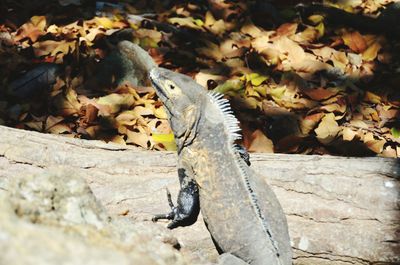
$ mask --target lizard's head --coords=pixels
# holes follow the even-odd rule
[[[153,68],[150,72],[149,77],[158,96],[163,103],[169,115],[178,118],[186,113],[190,109],[198,105],[201,94],[205,94],[205,89],[199,85],[191,78],[185,75],[161,68]]]
[[[203,87],[198,84],[191,78],[185,75],[162,68],[157,68],[157,67],[150,70],[149,77],[158,96],[163,103],[169,118],[171,126],[174,132],[175,137],[179,146],[180,142],[185,141],[194,133],[195,129],[192,129],[196,126],[202,107],[202,100],[204,101],[207,92]],[[182,141],[180,140],[182,136],[184,136]]]

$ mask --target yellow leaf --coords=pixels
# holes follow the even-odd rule
[[[319,23],[315,28],[318,32],[319,36],[317,37],[321,37],[324,36],[325,28],[323,23]]]
[[[377,42],[375,42],[365,50],[362,54],[362,56],[363,60],[368,61],[372,61],[376,58],[378,53],[382,46]]]
[[[367,91],[365,94],[364,99],[365,101],[370,102],[376,104],[382,103],[381,102],[381,97],[371,92]]]
[[[173,17],[168,19],[168,22],[172,24],[177,24],[181,26],[184,26],[195,29],[202,29],[201,26],[200,26],[196,24],[194,19],[190,17],[182,18],[177,17]]]
[[[200,26],[200,27],[204,25],[204,22],[200,19],[194,19],[194,23],[199,26]]]
[[[253,86],[257,86],[261,85],[264,81],[268,79],[268,77],[266,76],[260,75],[257,73],[253,73],[246,75],[246,79],[249,83],[249,80]]]
[[[274,99],[281,99],[283,96],[286,90],[286,86],[280,86],[282,87],[278,87],[270,90],[269,93]]]
[[[320,123],[316,129],[314,130],[316,134],[317,139],[322,143],[324,144],[328,144],[334,140],[340,130],[340,128],[338,124],[335,119],[335,115],[332,113],[327,113],[322,119]]]
[[[173,133],[165,134],[156,133],[152,133],[152,137],[153,141],[157,143],[161,143],[165,148],[168,151],[176,151],[176,144],[175,139]]]
[[[205,17],[205,26],[208,26],[206,27],[213,25],[215,22],[216,21],[214,17],[210,11],[207,11]]]
[[[107,29],[109,29],[113,28],[113,24],[114,24],[112,20],[110,18],[104,17],[96,17],[95,19],[97,23]]]
[[[312,15],[308,17],[308,20],[312,22],[315,25],[323,21],[324,19],[325,18],[321,15]]]
[[[157,118],[162,119],[167,119],[168,117],[166,112],[164,108],[163,107],[159,107],[154,109],[154,114]]]
[[[32,24],[37,28],[42,31],[44,31],[44,30],[46,26],[46,17],[44,16],[33,16],[31,19]]]

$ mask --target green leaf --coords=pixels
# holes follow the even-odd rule
[[[253,86],[257,86],[261,85],[264,81],[268,79],[268,77],[266,76],[261,75],[257,73],[252,73],[244,76],[244,80],[245,78],[246,82],[250,82]]]
[[[231,79],[233,80],[228,80],[222,84],[217,86],[214,90],[215,91],[224,94],[230,91],[238,91],[244,88],[244,84],[241,80],[237,79]]]
[[[399,129],[395,127],[394,127],[392,128],[391,129],[391,134],[392,134],[394,138],[400,138],[400,129]]]

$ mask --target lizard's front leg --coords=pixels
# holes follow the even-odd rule
[[[195,181],[187,175],[185,169],[179,167],[178,173],[180,184],[180,189],[177,200],[177,205],[175,206],[172,201],[171,195],[167,189],[168,202],[171,208],[171,212],[164,214],[155,215],[152,219],[154,221],[165,219],[172,220],[167,226],[170,230],[179,226],[187,226],[192,224],[196,222],[199,212],[200,208],[199,201],[199,194],[198,187]]]

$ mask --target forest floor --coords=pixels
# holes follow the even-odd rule
[[[299,1],[278,1],[269,3],[264,1],[135,1],[134,5],[119,0],[117,4],[103,2],[71,0],[22,2],[8,0],[0,3],[0,124],[13,127],[88,139],[96,139],[160,150],[175,150],[174,140],[163,107],[149,84],[130,82],[121,75],[119,66],[115,62],[118,51],[116,44],[121,40],[130,40],[148,51],[158,65],[189,75],[206,88],[224,93],[230,100],[233,109],[241,124],[244,145],[250,152],[266,152],[400,157],[400,50],[398,1],[384,0],[324,1],[324,5],[298,6]],[[368,22],[362,27],[357,21]]]

